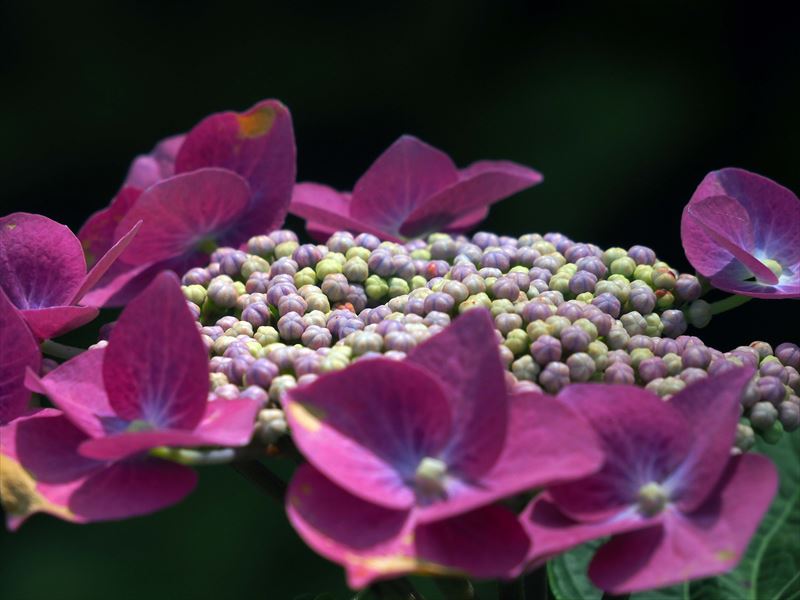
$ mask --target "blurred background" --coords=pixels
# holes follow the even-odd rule
[[[83,2],[0,3],[0,128],[6,141],[0,147],[0,214],[18,211],[41,212],[77,230],[90,213],[106,205],[122,182],[131,159],[167,135],[185,131],[207,114],[226,109],[243,110],[261,98],[279,97],[292,111],[298,147],[298,177],[348,189],[376,157],[401,133],[411,133],[449,153],[460,167],[477,159],[503,158],[533,166],[545,174],[545,183],[495,206],[483,228],[503,234],[556,231],[604,246],[646,244],[679,270],[690,270],[680,246],[679,228],[681,209],[708,170],[737,165],[769,177],[797,192],[800,188],[800,38],[795,17],[777,4],[736,2],[610,3],[551,3],[456,1],[385,3],[239,3],[88,0]],[[345,598],[342,572],[306,550],[285,522],[280,509],[229,469],[205,469],[198,491],[182,504],[146,519],[78,527],[37,515],[16,534],[0,533],[0,597],[11,599],[244,597],[290,599],[302,593],[330,591]],[[755,301],[715,319],[702,335],[707,343],[724,350],[761,338],[771,343],[800,340],[796,301]]]

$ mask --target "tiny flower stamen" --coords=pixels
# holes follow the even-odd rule
[[[781,264],[777,260],[771,259],[765,259],[761,262],[769,268],[776,277],[780,278],[783,272],[783,268]]]
[[[155,428],[147,421],[138,419],[131,422],[126,429],[127,432],[137,432],[153,430]]]
[[[416,470],[414,480],[418,491],[424,495],[439,496],[444,493],[445,479],[447,475],[447,466],[445,462],[440,459],[429,457],[424,457],[420,462]]]
[[[640,488],[637,495],[639,509],[642,514],[649,517],[654,516],[663,511],[669,499],[667,492],[662,485],[656,482],[649,482]]]

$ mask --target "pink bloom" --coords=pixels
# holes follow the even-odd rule
[[[314,183],[301,183],[295,187],[289,212],[308,220],[311,232],[328,233],[341,229],[375,234],[383,239],[399,241],[406,237],[416,237],[435,231],[461,231],[471,228],[486,217],[490,205],[542,181],[542,176],[532,169],[507,161],[479,161],[459,171],[446,154],[411,136],[402,136],[379,157],[356,183],[352,193],[338,192],[329,187]]]
[[[793,192],[766,178],[737,168],[728,168],[708,173],[683,211],[681,230],[683,246],[690,263],[716,287],[732,293],[763,298],[800,298],[800,201]]]
[[[14,213],[0,219],[0,286],[36,336],[45,339],[59,336],[92,320],[99,311],[87,298],[89,290],[100,280],[134,238],[139,228],[137,220],[128,222],[115,243],[109,245],[88,273],[86,263],[80,241],[67,227],[40,215],[25,213]]]
[[[24,377],[27,367],[38,373],[41,362],[41,356],[38,345],[18,310],[11,304],[2,288],[0,288],[0,425],[5,424],[26,412],[31,393],[24,386]]]
[[[180,501],[195,487],[196,475],[192,469],[173,463],[145,456],[138,456],[115,462],[91,459],[79,455],[78,448],[88,437],[56,409],[43,409],[19,418],[0,428],[0,494],[8,528],[15,531],[31,514],[45,512],[65,520],[79,523],[118,519],[150,513]]]
[[[283,403],[295,442],[310,464],[300,468],[290,486],[287,509],[291,522],[308,544],[324,556],[345,566],[352,587],[362,587],[374,579],[402,572],[463,570],[480,577],[508,576],[525,554],[528,544],[506,508],[492,505],[499,499],[549,483],[586,475],[597,469],[601,460],[590,427],[560,401],[536,393],[508,396],[489,312],[475,309],[458,318],[452,326],[414,349],[403,362],[378,358],[356,363],[342,371],[325,375],[309,385],[291,390]]]
[[[666,586],[690,579],[710,576],[730,570],[736,565],[777,489],[777,471],[767,458],[752,454],[730,457],[740,410],[739,399],[753,373],[751,369],[743,368],[718,377],[708,378],[690,385],[667,401],[641,388],[621,385],[575,384],[560,392],[559,397],[587,417],[600,438],[607,456],[602,470],[588,477],[551,487],[532,502],[521,517],[533,540],[529,561],[535,564],[585,541],[609,535],[615,536],[597,552],[589,568],[589,577],[600,589],[619,594]]]
[[[163,272],[125,308],[112,331],[107,347],[88,351],[61,365],[41,379],[29,370],[28,387],[46,395],[87,437],[77,448],[83,456],[101,460],[119,460],[158,446],[241,446],[249,442],[258,405],[254,400],[208,401],[208,366],[207,353],[174,274]]]
[[[184,136],[171,137],[159,143],[150,155],[138,157],[134,162],[123,186],[109,207],[94,214],[78,233],[90,257],[97,256],[117,240],[133,221],[141,219],[143,224],[140,234],[119,265],[109,273],[89,296],[93,303],[108,306],[123,305],[164,268],[182,272],[207,262],[209,245],[240,245],[250,237],[279,227],[285,219],[295,178],[295,150],[293,129],[289,110],[276,100],[264,100],[243,113],[223,112],[208,116]]]

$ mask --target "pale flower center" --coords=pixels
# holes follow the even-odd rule
[[[429,457],[424,457],[420,462],[415,472],[414,480],[417,490],[424,495],[440,495],[444,493],[445,489],[445,480],[447,473],[447,466],[445,462],[440,459]]]
[[[661,484],[654,482],[650,482],[640,487],[637,495],[639,511],[646,516],[653,516],[661,512],[665,507],[669,499],[667,492]]]
[[[782,274],[783,270],[781,264],[777,261],[773,259],[765,259],[761,262],[770,269],[776,277],[780,278]]]

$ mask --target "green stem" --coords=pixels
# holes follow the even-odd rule
[[[210,450],[200,450],[165,447],[158,447],[150,450],[150,455],[159,458],[189,466],[202,466],[226,464],[244,460],[251,460],[261,454],[263,450],[252,448],[229,448]]]
[[[41,345],[41,349],[43,353],[56,358],[67,360],[72,358],[86,351],[84,348],[78,348],[58,343],[51,340],[45,340]]]
[[[710,304],[709,306],[712,316],[726,312],[744,304],[752,299],[753,297],[737,295],[732,295],[724,299]]]
[[[498,582],[498,600],[525,600],[526,596],[522,577],[512,581],[504,582]]]
[[[286,490],[286,483],[260,462],[256,460],[248,460],[244,461],[230,463],[233,469],[238,472],[252,483],[257,486],[260,490],[280,503],[283,504],[285,500]]]
[[[435,577],[434,582],[442,594],[444,598],[455,600],[478,600],[472,583],[468,579],[457,577]]]

